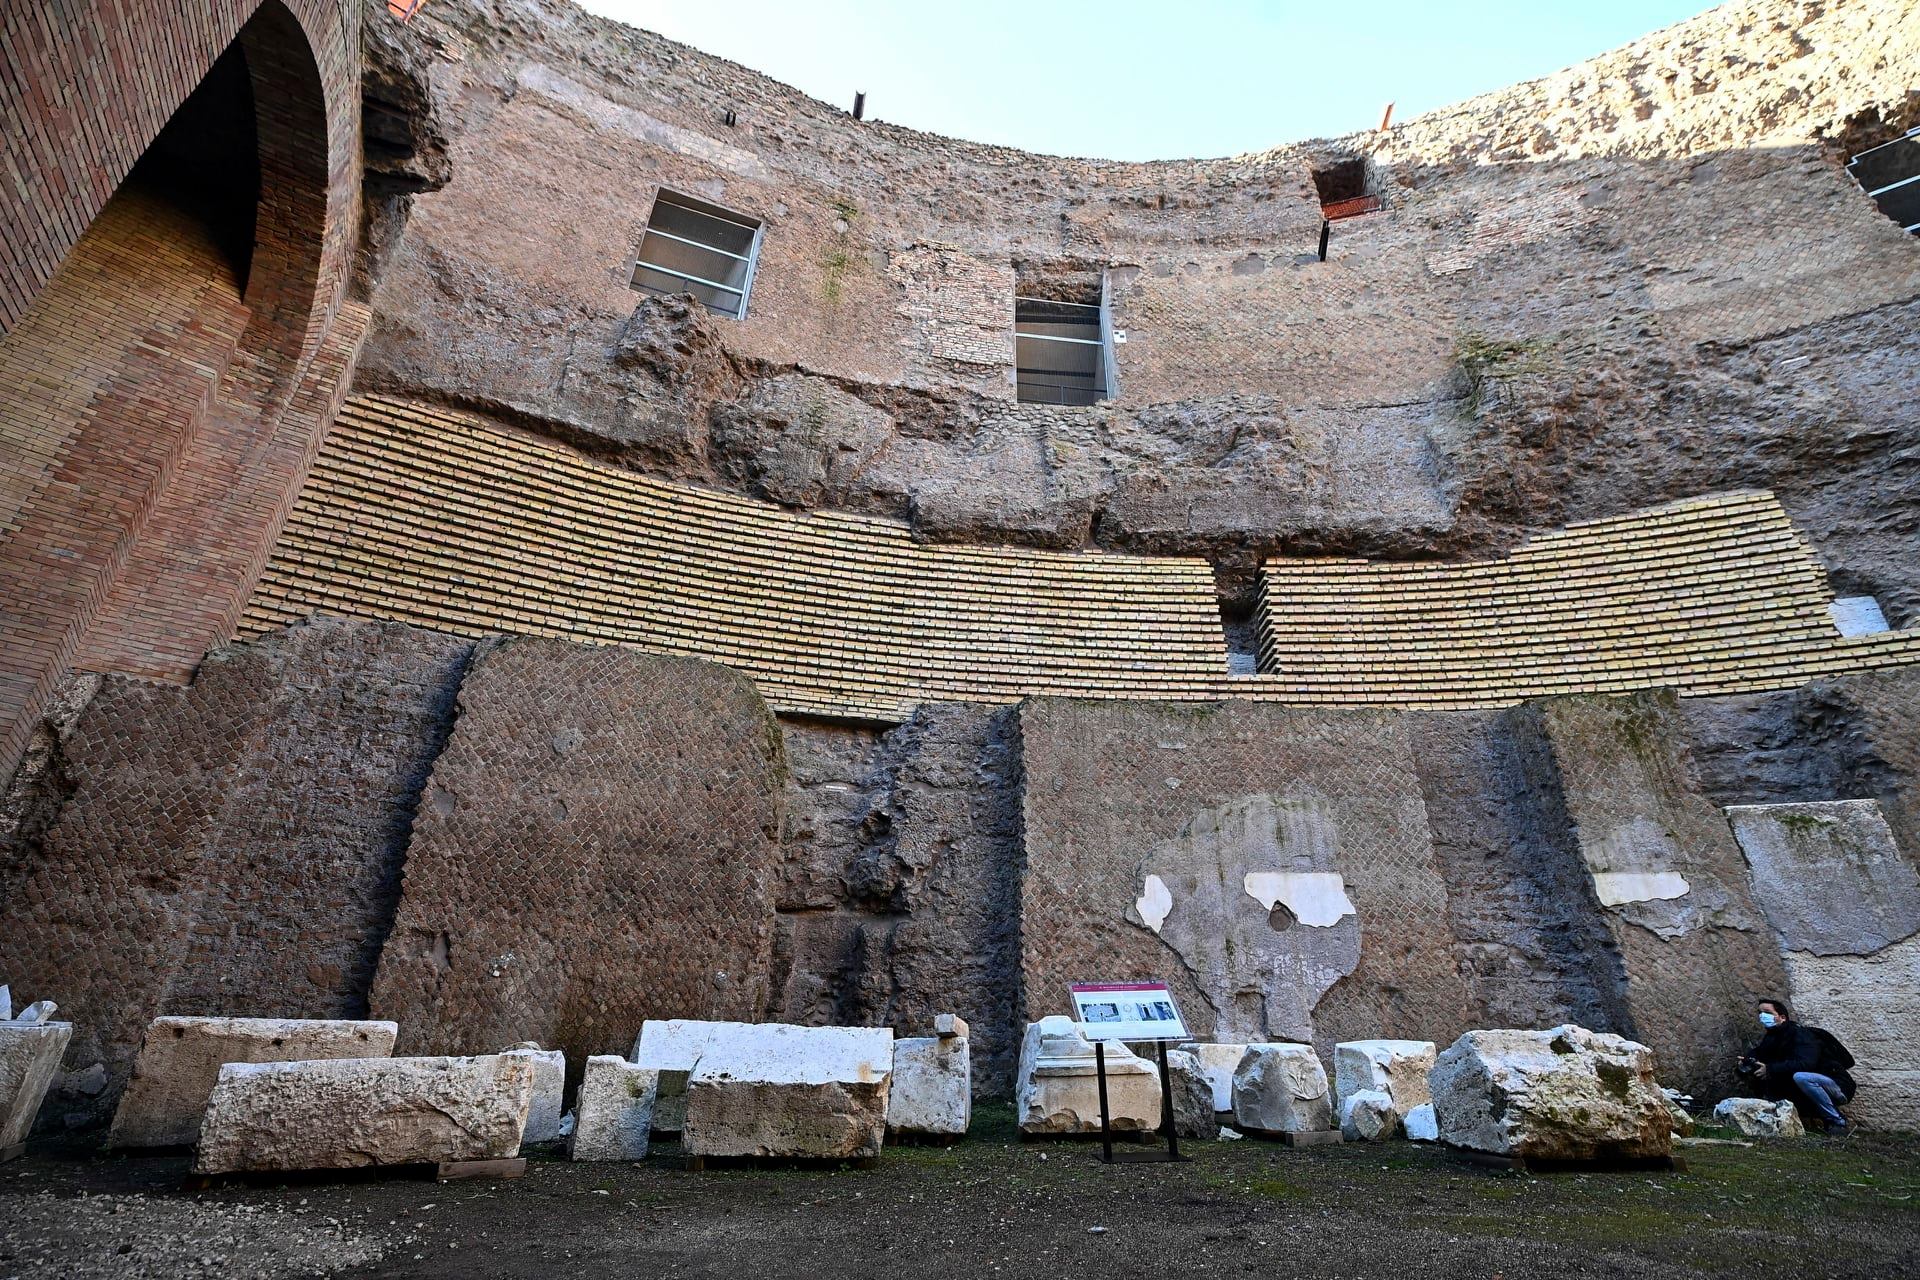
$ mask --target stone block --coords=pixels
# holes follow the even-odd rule
[[[523,1145],[553,1142],[565,1137],[564,1115],[565,1056],[561,1050],[541,1050],[535,1045],[527,1044],[503,1052],[527,1059],[534,1067],[534,1091],[522,1140]]]
[[[731,1024],[712,1032],[688,1079],[682,1146],[689,1156],[849,1159],[877,1157],[884,1141],[892,1060],[892,1032],[886,1028],[805,1027],[782,1024]]]
[[[1425,1142],[1438,1142],[1438,1124],[1433,1103],[1429,1102],[1418,1105],[1408,1111],[1403,1121],[1404,1134],[1409,1140]]]
[[[1734,1129],[1748,1138],[1793,1138],[1805,1136],[1806,1131],[1794,1103],[1786,1100],[1772,1101],[1754,1098],[1736,1097],[1723,1100],[1713,1109],[1712,1118],[1714,1125]]]
[[[1180,1050],[1192,1054],[1198,1061],[1209,1082],[1212,1093],[1214,1110],[1218,1113],[1231,1113],[1233,1076],[1247,1048],[1243,1043],[1188,1042],[1180,1046]]]
[[[225,1065],[221,1070],[202,1123],[194,1170],[202,1174],[359,1167],[511,1158],[518,1153],[534,1091],[535,1065],[522,1055],[491,1055],[475,1057],[385,1058]]]
[[[1920,873],[1900,851],[1878,800],[1730,806],[1726,816],[1753,875],[1754,893],[1786,951],[1825,956],[1871,954],[1920,932]]]
[[[1100,1132],[1100,1115],[1095,1050],[1068,1017],[1052,1016],[1028,1025],[1023,1040],[1016,1080],[1016,1108],[1021,1131],[1028,1134],[1049,1135]],[[1118,1042],[1109,1042],[1105,1052],[1110,1128],[1130,1132],[1157,1129],[1162,1119],[1162,1096],[1156,1069]]]
[[[33,1024],[0,1023],[0,1148],[10,1147],[26,1141],[48,1090],[57,1073],[74,1029],[70,1023],[41,1021]]]
[[[1340,1093],[1340,1128],[1345,1141],[1374,1141],[1394,1138],[1400,1132],[1401,1118],[1391,1095],[1383,1090],[1359,1090],[1352,1093]]]
[[[569,1158],[578,1161],[640,1161],[647,1155],[659,1073],[614,1055],[595,1055],[588,1059],[576,1103],[574,1128],[569,1140]]]
[[[1213,1085],[1200,1059],[1192,1052],[1171,1049],[1168,1053],[1168,1082],[1173,1093],[1175,1129],[1179,1137],[1211,1140],[1217,1138],[1220,1130]]]
[[[1671,1153],[1671,1125],[1666,1099],[1653,1077],[1653,1053],[1645,1046],[1616,1035],[1565,1025],[1547,1031],[1503,1030],[1467,1032],[1437,1058],[1430,1080],[1441,1140],[1458,1147],[1500,1155],[1565,1160],[1660,1157]]]
[[[935,1027],[946,1026],[950,1031],[930,1037],[898,1038],[893,1041],[892,1077],[887,1106],[888,1133],[938,1137],[964,1137],[970,1124],[972,1087],[969,1038],[965,1033],[966,1023],[949,1015],[940,1015]]]
[[[695,1019],[651,1019],[644,1021],[630,1056],[634,1063],[658,1072],[658,1085],[652,1121],[654,1133],[679,1134],[684,1126],[687,1082],[693,1068],[711,1040],[726,1029],[749,1024]]]
[[[1296,1133],[1325,1131],[1333,1127],[1329,1081],[1322,1063],[1309,1045],[1280,1043],[1276,1044],[1250,1044],[1233,1077],[1234,1127],[1253,1133]]]
[[[390,1021],[162,1016],[148,1025],[127,1089],[121,1096],[108,1136],[108,1146],[122,1148],[182,1146],[194,1143],[219,1074],[226,1064],[390,1057],[398,1026]]]
[[[1436,1044],[1425,1041],[1379,1039],[1342,1042],[1334,1046],[1336,1094],[1341,1101],[1361,1092],[1378,1091],[1388,1095],[1398,1113],[1403,1116],[1414,1107],[1432,1100],[1427,1078],[1437,1055]]]

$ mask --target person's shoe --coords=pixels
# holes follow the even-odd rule
[[[1847,1121],[1843,1119],[1828,1125],[1825,1132],[1826,1136],[1838,1140],[1844,1140],[1850,1138],[1853,1132],[1853,1126]]]

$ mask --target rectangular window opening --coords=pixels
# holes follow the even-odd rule
[[[654,294],[690,294],[713,312],[744,320],[763,227],[761,222],[662,188],[658,191],[637,253],[630,284],[635,288]]]
[[[1111,396],[1111,329],[1102,303],[1016,295],[1015,310],[1016,397],[1019,402],[1087,407]]]
[[[1855,155],[1846,169],[1878,208],[1910,234],[1920,234],[1920,127],[1902,137]]]

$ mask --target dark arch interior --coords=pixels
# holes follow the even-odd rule
[[[255,222],[261,187],[253,91],[245,54],[238,40],[224,52],[138,160],[122,187],[137,187],[183,211],[204,228],[232,270],[240,293],[245,293],[255,239]]]

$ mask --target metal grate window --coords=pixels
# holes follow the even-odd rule
[[[1015,297],[1016,393],[1019,402],[1085,406],[1107,398],[1107,348],[1103,336],[1102,309],[1099,305],[1024,297]]]
[[[711,311],[744,320],[764,224],[735,213],[662,189],[657,194],[636,257],[631,280],[632,287],[656,294],[690,293]]]
[[[1920,128],[1902,137],[1854,156],[1846,168],[1879,209],[1909,233],[1920,234]]]

